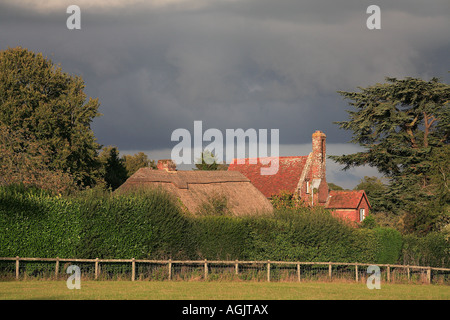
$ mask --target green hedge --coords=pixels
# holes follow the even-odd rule
[[[80,238],[76,256],[85,257],[112,258],[149,258],[153,257],[164,258],[188,258],[192,256],[192,245],[190,245],[186,236],[189,234],[190,226],[189,222],[183,215],[171,197],[162,191],[155,190],[144,195],[120,196],[103,199],[83,201],[79,212]]]
[[[354,231],[352,261],[361,262],[383,264],[394,264],[398,262],[401,255],[403,242],[401,234],[396,230],[389,228],[382,228],[369,229],[358,229]]]
[[[0,192],[0,256],[83,258],[120,258],[183,259],[321,261],[356,262],[375,264],[413,262],[420,264],[440,266],[448,261],[449,243],[441,234],[430,235],[426,238],[420,239],[410,236],[402,237],[398,231],[389,228],[355,229],[321,208],[276,210],[270,215],[247,217],[213,216],[189,217],[185,215],[174,198],[161,190],[154,190],[140,194],[125,195],[98,194],[89,191],[75,197],[55,197],[38,190],[13,187],[1,187]]]
[[[296,261],[339,261],[348,260],[350,251],[349,242],[353,229],[344,223],[333,217],[330,213],[319,208],[312,210],[302,208],[300,209],[289,209],[278,211],[271,217],[263,218],[254,217],[249,219],[248,222],[251,238],[247,256],[251,260],[264,260],[268,259],[273,260]]]
[[[402,263],[409,265],[419,265],[426,266],[445,267],[450,268],[450,240],[446,234],[438,232],[432,232],[425,236],[408,235],[403,238],[404,243],[402,253]]]
[[[217,216],[208,216],[206,217],[192,218],[192,237],[196,244],[196,251],[200,259],[219,260],[233,260],[237,259],[241,260],[245,259],[245,249],[247,245],[249,237],[249,231],[244,219],[235,217]]]
[[[34,257],[71,257],[75,256],[78,243],[79,227],[77,215],[73,213],[79,211],[79,207],[68,200],[54,197],[35,189],[23,189],[15,187],[0,188],[0,256],[9,257],[13,256]]]
[[[56,197],[31,189],[24,190],[14,187],[4,188],[0,189],[0,256],[44,257],[109,258],[147,258],[151,257],[168,258],[192,258],[194,245],[189,242],[190,222],[184,217],[173,199],[167,194],[157,189],[144,194],[129,196],[99,196],[94,194],[76,198],[64,198]]]

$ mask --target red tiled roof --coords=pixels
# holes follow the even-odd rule
[[[261,158],[239,159],[241,160],[245,160],[245,164],[237,164],[236,158],[232,161],[228,168],[229,171],[238,171],[248,178],[254,186],[258,189],[267,197],[278,194],[282,191],[286,191],[293,194],[295,192],[304,168],[307,160],[308,156],[289,156],[287,157],[279,157],[279,168],[277,173],[273,175],[261,175],[261,168],[267,168],[271,165],[262,164],[260,160],[270,158]],[[256,164],[249,163],[254,160]]]
[[[325,206],[328,208],[341,209],[356,209],[360,203],[363,197],[365,197],[366,201],[369,203],[365,194],[364,190],[355,190],[357,191],[349,190],[329,190],[329,196],[327,202]]]

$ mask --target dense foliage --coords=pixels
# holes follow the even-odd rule
[[[125,166],[123,158],[119,158],[119,150],[114,146],[106,146],[108,147],[103,147],[98,157],[100,161],[101,165],[101,174],[104,180],[105,186],[106,188],[114,190],[124,183],[128,177],[127,170]]]
[[[98,99],[87,98],[84,92],[85,84],[81,77],[63,72],[61,68],[40,53],[36,53],[20,47],[0,51],[0,185],[23,184],[51,190],[56,193],[66,193],[71,191],[100,185],[114,190],[139,168],[146,166],[156,167],[154,162],[141,152],[135,155],[127,155],[120,158],[118,148],[109,146],[99,152],[101,147],[97,142],[91,127],[92,120],[100,115],[98,111],[99,105]]]
[[[85,85],[81,77],[67,74],[57,65],[41,54],[36,54],[24,48],[18,47],[0,51],[0,124],[3,130],[7,129],[15,132],[15,140],[8,144],[2,144],[3,149],[14,155],[18,153],[28,155],[36,153],[30,150],[29,141],[33,142],[38,151],[42,148],[45,152],[45,164],[49,171],[55,170],[70,174],[77,186],[93,186],[98,178],[98,163],[96,157],[99,146],[90,127],[92,120],[99,115],[98,111],[99,103],[97,99],[87,98],[84,92]],[[14,175],[19,168],[14,166],[18,162],[10,163],[1,159],[2,173],[8,175]],[[33,170],[24,172],[31,175]]]
[[[214,215],[195,217],[183,213],[175,199],[158,189],[140,194],[119,195],[91,190],[69,197],[54,196],[39,190],[12,186],[0,188],[0,256],[101,258],[204,259],[310,261],[328,261],[382,263],[395,263],[411,261],[438,266],[448,265],[450,261],[443,259],[449,253],[449,241],[439,236],[429,237],[424,241],[401,236],[399,232],[390,228],[353,228],[321,208],[298,208],[277,210],[272,214],[248,217],[235,217],[227,215]]]
[[[139,152],[133,155],[123,155],[121,158],[123,161],[125,168],[127,172],[127,177],[129,177],[133,174],[139,169],[145,167],[150,167],[154,169],[158,168],[157,167],[154,160],[149,159],[147,155],[143,152]]]
[[[227,170],[228,166],[226,163],[220,163],[216,156],[211,152],[209,150],[205,150],[205,151],[201,153],[201,157],[195,161],[195,169],[193,170]]]
[[[189,221],[181,215],[175,201],[167,194],[158,190],[131,196],[118,196],[94,190],[89,190],[75,197],[62,197],[54,196],[39,190],[10,186],[0,188],[0,223],[1,227],[0,240],[0,256],[35,256],[42,257],[127,258],[170,257],[187,258],[192,245],[188,245]]]
[[[387,78],[385,83],[362,88],[357,92],[338,92],[348,100],[353,109],[348,111],[349,120],[337,122],[342,129],[351,131],[353,135],[352,142],[361,146],[365,150],[353,154],[329,157],[339,163],[345,165],[345,169],[355,166],[367,165],[377,168],[388,180],[385,194],[377,199],[376,205],[394,214],[403,216],[403,232],[425,235],[430,232],[437,231],[450,222],[450,203],[448,178],[450,174],[449,156],[450,128],[450,86],[434,78],[429,81],[415,78],[398,79],[394,78]]]

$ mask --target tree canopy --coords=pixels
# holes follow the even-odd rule
[[[81,187],[94,185],[98,177],[98,171],[99,165],[97,157],[99,146],[90,127],[92,120],[99,115],[98,111],[99,105],[98,99],[89,98],[86,102],[85,85],[81,77],[63,72],[60,66],[54,64],[50,59],[46,58],[40,53],[36,54],[24,48],[18,47],[8,49],[0,52],[0,123],[3,127],[16,133],[16,140],[23,143],[32,140],[35,144],[34,148],[42,148],[46,150],[46,164],[49,170],[55,170],[72,175],[75,184]],[[10,152],[17,153],[19,149],[10,149]]]
[[[357,166],[368,165],[377,168],[379,172],[389,179],[389,185],[387,196],[394,208],[411,212],[417,207],[428,207],[439,199],[440,206],[437,210],[448,216],[448,189],[449,166],[445,166],[443,160],[449,158],[450,118],[450,86],[435,78],[428,81],[409,77],[404,79],[386,78],[386,83],[360,88],[360,92],[339,92],[354,109],[348,110],[349,120],[336,122],[342,129],[354,132],[351,142],[363,147],[363,151],[348,155],[329,157],[338,163],[345,165],[344,170]],[[429,229],[435,223],[428,219]]]
[[[145,167],[150,167],[154,169],[158,168],[157,167],[154,160],[149,159],[147,155],[146,154],[142,152],[138,152],[137,154],[131,155],[123,155],[122,158],[124,162],[125,167],[127,171],[127,176],[129,177],[133,174],[139,169]]]
[[[415,164],[418,158],[422,159],[425,155],[430,154],[433,148],[439,148],[449,143],[450,125],[450,86],[434,78],[427,82],[423,80],[414,78],[408,78],[401,80],[394,78],[386,78],[387,83],[379,84],[366,88],[360,88],[360,92],[338,92],[345,98],[351,100],[349,104],[357,110],[348,110],[350,121],[335,122],[343,129],[353,131],[353,137],[352,142],[362,146],[367,150],[352,155],[336,156],[329,157],[349,168],[353,166],[366,165],[375,166],[381,172],[389,177],[394,177],[400,174],[411,164]],[[423,168],[417,165],[413,168],[419,172]]]
[[[98,157],[102,165],[100,171],[106,185],[106,188],[113,190],[117,189],[120,185],[124,183],[128,177],[126,168],[123,159],[119,158],[119,150],[114,146],[106,146],[108,147],[103,147]]]
[[[229,165],[225,164],[219,163],[217,158],[213,153],[208,150],[204,150],[201,155],[201,159],[197,160],[201,160],[201,164],[200,161],[196,161],[195,167],[197,167],[193,170],[227,170],[228,166]]]
[[[389,205],[385,200],[385,196],[387,191],[387,187],[380,178],[372,176],[373,177],[365,176],[360,182],[353,190],[364,190],[368,198],[371,205],[371,210],[378,211],[389,210]]]

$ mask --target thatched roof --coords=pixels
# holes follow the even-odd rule
[[[272,205],[262,193],[256,188],[252,184],[249,179],[239,172],[233,171],[176,171],[154,170],[150,168],[141,168],[134,174],[121,186],[117,190],[117,192],[125,192],[143,188],[161,187],[178,197],[181,201],[191,213],[195,214],[199,208],[203,203],[208,202],[211,197],[220,196],[224,196],[228,202],[228,208],[231,214],[237,216],[267,212],[272,210]]]

